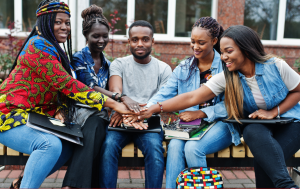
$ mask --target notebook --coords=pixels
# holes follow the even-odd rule
[[[211,123],[208,123],[199,131],[189,138],[181,137],[174,136],[170,136],[165,134],[165,139],[171,140],[172,139],[188,140],[200,140],[213,126],[217,123],[215,122]]]
[[[239,119],[239,121],[243,124],[251,124],[255,123],[266,124],[285,124],[293,122],[294,118],[280,117],[282,118],[268,119]],[[221,121],[224,121],[222,122],[231,123],[240,123],[238,122],[234,119],[225,119]]]
[[[192,127],[196,127],[200,126],[201,122],[201,117],[200,119],[192,120],[194,121],[187,122],[180,120],[179,125],[179,127],[190,127],[188,128]]]
[[[133,127],[128,127],[123,124],[120,124],[123,126],[119,127],[108,127],[108,130],[111,131],[131,132],[152,132],[157,133],[161,132],[160,117],[159,115],[153,115],[153,116],[149,118],[146,120],[146,124],[148,124],[148,129],[146,130],[142,130],[136,129]]]
[[[82,140],[83,138],[83,134],[82,134],[80,125],[76,124],[73,124],[71,128],[66,127],[66,125],[60,122],[60,121],[53,118],[47,117],[47,116],[31,112],[28,116],[28,119],[26,124],[27,126],[40,131],[47,133],[52,134],[60,138],[74,143],[83,146]]]

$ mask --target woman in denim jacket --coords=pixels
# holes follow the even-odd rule
[[[232,26],[222,34],[220,44],[221,54],[221,58],[224,63],[224,72],[219,73],[210,80],[202,87],[194,91],[180,95],[162,103],[163,111],[170,112],[187,108],[199,104],[220,94],[225,91],[225,104],[228,114],[228,118],[238,120],[244,117],[256,119],[272,119],[278,117],[291,117],[295,119],[294,122],[282,125],[251,124],[244,126],[243,133],[244,138],[254,156],[254,165],[256,177],[256,188],[299,188],[290,177],[286,168],[285,160],[290,158],[300,147],[300,106],[298,103],[300,100],[300,77],[285,61],[265,53],[263,46],[257,33],[245,26]],[[137,121],[148,117],[153,114],[161,111],[160,105],[153,105],[141,116],[136,117]]]
[[[193,26],[191,37],[191,47],[194,51],[194,55],[176,67],[166,85],[161,88],[155,96],[150,99],[147,105],[148,106],[161,102],[181,94],[195,90],[202,86],[214,75],[222,71],[222,64],[220,59],[218,38],[223,33],[223,29],[216,20],[210,17],[202,17]],[[176,139],[172,139],[168,147],[168,151],[166,171],[166,188],[175,188],[175,181],[178,175],[185,167],[185,163],[187,163],[188,167],[207,167],[206,156],[208,154],[214,153],[227,147],[233,142],[237,146],[240,142],[239,134],[233,126],[232,124],[223,123],[222,121],[218,121],[201,140],[195,141],[188,141]],[[223,100],[224,93],[205,102],[184,110],[180,111],[179,117],[184,121],[191,121],[200,118],[205,118],[205,120],[210,122],[226,118],[227,114]]]

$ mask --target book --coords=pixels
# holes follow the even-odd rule
[[[188,122],[185,122],[181,120],[180,119],[179,126],[180,127],[196,127],[200,126],[201,122],[201,118]]]
[[[188,140],[199,140],[214,126],[216,122],[212,122],[214,123],[209,123],[206,125],[200,130],[192,136],[189,138],[180,137],[165,135],[165,139],[171,140],[172,139]]]
[[[170,136],[178,137],[183,138],[190,138],[198,132],[207,125],[207,122],[203,121],[201,123],[201,119],[198,119],[191,122],[181,122],[183,121],[172,123],[174,124],[168,125],[165,129],[165,135]],[[180,124],[180,123],[184,123],[185,124]]]
[[[60,120],[48,117],[47,116],[31,112],[30,111],[27,121],[26,126],[30,127],[37,130],[54,135],[60,138],[79,145],[83,146],[82,137],[83,139],[83,134],[82,134],[80,125],[76,124],[72,124],[71,128],[66,127],[66,125],[60,122]]]

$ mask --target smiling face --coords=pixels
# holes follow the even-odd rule
[[[62,13],[57,13],[57,15],[54,24],[54,35],[58,43],[62,43],[66,42],[67,39],[69,34],[70,34],[71,29],[70,22],[70,18],[68,14]]]
[[[244,63],[248,60],[244,55],[233,39],[227,37],[223,37],[220,42],[221,58],[221,60],[225,62],[227,67],[229,71],[234,71],[242,69],[242,67],[246,64]]]
[[[150,55],[152,48],[153,43],[154,45],[154,40],[152,36],[152,31],[150,28],[146,27],[138,26],[134,26],[136,27],[132,27],[129,33],[129,37],[128,41],[130,45],[130,50],[134,57],[134,58],[142,60],[143,59],[148,58],[149,54]]]
[[[213,47],[217,42],[218,39],[216,38],[212,39],[207,30],[200,27],[194,27],[191,34],[191,41],[190,45],[192,49],[194,52],[194,56],[198,59],[202,59],[204,58],[211,53],[213,53]]]
[[[91,52],[102,52],[108,43],[109,41],[109,32],[108,28],[104,25],[100,23],[94,23],[91,28],[88,34],[86,35],[86,39],[88,43],[89,48]]]

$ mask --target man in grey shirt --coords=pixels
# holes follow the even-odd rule
[[[110,69],[109,90],[115,93],[111,98],[118,99],[127,104],[128,108],[136,112],[140,111],[140,105],[146,105],[147,101],[158,92],[161,86],[163,86],[171,75],[172,71],[169,65],[151,56],[150,55],[152,47],[154,43],[153,32],[153,28],[150,23],[143,21],[136,21],[129,27],[129,37],[128,41],[132,55],[122,58],[118,58],[112,62]],[[145,158],[145,188],[161,188],[162,184],[164,167],[164,158],[163,156],[164,150],[162,146],[163,132],[159,133],[142,132],[144,133],[128,132],[108,131],[106,138],[101,150],[100,173],[100,188],[115,188],[117,183],[118,161],[121,150],[132,140],[144,154]],[[119,126],[123,120],[121,114],[115,113],[111,119],[110,126]],[[137,125],[138,128],[143,129],[142,126]]]

